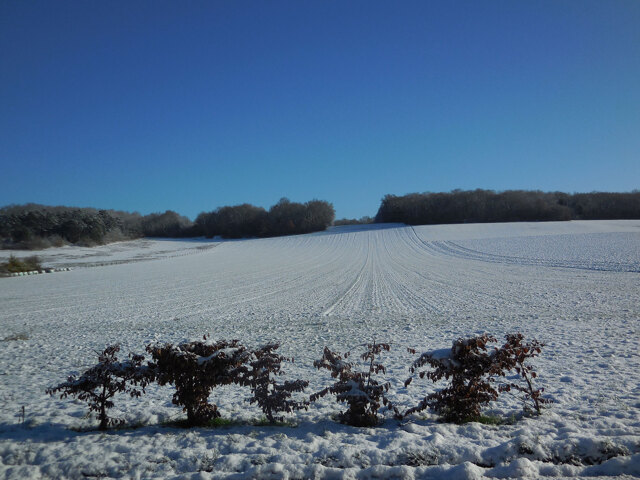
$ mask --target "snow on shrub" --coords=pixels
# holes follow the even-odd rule
[[[390,350],[390,344],[375,343],[366,345],[366,351],[361,355],[361,359],[368,363],[368,369],[364,371],[356,371],[356,362],[347,362],[350,352],[345,353],[342,357],[325,346],[322,359],[315,361],[314,366],[318,369],[326,369],[330,371],[332,377],[338,379],[334,384],[312,395],[310,399],[312,402],[328,394],[335,394],[338,402],[348,403],[348,410],[340,414],[340,420],[344,423],[355,426],[374,426],[380,421],[377,412],[382,404],[397,412],[385,395],[389,388],[389,383],[380,383],[372,377],[381,373],[386,373],[385,367],[375,359],[383,352]]]
[[[58,386],[47,389],[47,393],[65,398],[70,395],[88,403],[90,411],[97,412],[101,430],[124,422],[107,416],[107,410],[114,405],[112,399],[118,392],[127,392],[133,397],[139,397],[150,382],[173,385],[176,389],[172,401],[187,413],[187,425],[203,425],[220,416],[217,406],[208,402],[213,387],[232,384],[249,387],[251,394],[249,402],[258,405],[270,422],[284,419],[278,413],[288,413],[307,408],[310,402],[334,393],[337,401],[348,405],[348,409],[340,414],[340,422],[356,426],[375,426],[379,421],[378,411],[383,404],[399,418],[432,407],[444,420],[460,423],[479,419],[483,407],[498,399],[499,393],[516,391],[523,394],[525,410],[540,414],[542,405],[551,401],[542,397],[543,388],[535,389],[533,381],[538,376],[528,361],[540,354],[543,344],[535,340],[526,342],[521,333],[506,335],[506,342],[500,348],[488,346],[497,339],[486,334],[454,341],[451,348],[424,352],[410,367],[411,374],[434,381],[448,380],[446,387],[426,396],[402,416],[386,396],[391,383],[382,383],[374,377],[387,372],[379,359],[382,353],[391,349],[387,343],[366,344],[359,361],[349,361],[351,352],[340,355],[325,346],[322,358],[314,362],[314,368],[328,370],[335,380],[333,384],[311,395],[308,401],[295,400],[292,394],[303,392],[310,382],[303,380],[279,382],[277,378],[282,375],[282,361],[294,361],[275,352],[281,346],[274,342],[250,351],[237,340],[212,342],[205,337],[201,340],[174,344],[147,345],[146,350],[153,359],[143,367],[144,356],[132,354],[126,362],[117,361],[118,345],[108,347],[99,355],[98,364],[77,377],[72,376]],[[522,382],[504,381],[495,388],[496,380],[514,369]],[[413,376],[405,381],[405,387],[411,383]]]
[[[277,417],[273,414],[280,412],[290,413],[294,411],[308,407],[308,402],[291,400],[292,392],[303,392],[310,382],[303,380],[286,381],[279,385],[275,377],[282,375],[281,364],[284,361],[294,362],[292,358],[285,357],[274,352],[281,346],[277,343],[271,343],[263,346],[253,351],[250,363],[250,369],[247,375],[247,385],[251,388],[252,396],[249,400],[252,404],[257,403],[269,421],[283,420],[283,416]]]
[[[533,367],[524,362],[540,353],[543,344],[535,340],[529,343],[523,343],[524,337],[519,333],[506,335],[507,342],[500,348],[494,347],[490,350],[487,343],[496,342],[495,338],[486,334],[465,339],[460,338],[453,342],[451,349],[436,350],[423,353],[410,368],[411,373],[417,373],[420,378],[426,377],[434,382],[444,379],[449,381],[448,385],[443,389],[425,396],[418,404],[407,411],[405,415],[431,408],[441,415],[444,420],[459,423],[477,420],[480,416],[483,407],[498,399],[499,393],[513,389],[525,393],[525,404],[530,401],[537,413],[540,413],[540,404],[550,402],[541,397],[542,389],[534,390],[531,379],[537,377]],[[514,369],[525,381],[526,387],[512,382],[499,385],[497,389],[493,385],[496,377],[505,377],[507,372]],[[419,370],[428,364],[433,370]],[[405,380],[405,386],[409,385],[414,377]],[[412,349],[408,349],[412,353],[417,353]]]
[[[187,423],[192,426],[205,425],[211,420],[221,416],[216,405],[208,404],[208,398],[212,389],[217,386],[233,384],[247,385],[248,363],[252,354],[238,340],[210,342],[204,336],[203,341],[195,341],[178,344],[148,345],[145,349],[152,355],[153,363],[149,363],[149,370],[154,380],[160,385],[172,384],[176,389],[172,402],[182,407],[187,414]]]
[[[446,388],[428,395],[422,399],[418,405],[409,409],[405,415],[424,410],[429,407],[434,409],[438,413],[447,421],[461,423],[476,419],[480,416],[482,407],[498,397],[498,392],[491,384],[492,380],[490,376],[494,371],[494,352],[487,351],[487,343],[496,340],[487,334],[466,339],[460,338],[454,342],[450,350],[446,349],[425,352],[415,361],[410,369],[411,373],[417,372],[420,378],[426,377],[435,382],[444,379],[449,380],[449,384]],[[417,371],[428,363],[434,370],[427,370]],[[406,387],[413,381],[411,377],[404,382]],[[409,349],[410,353],[415,353],[413,349]]]
[[[64,398],[70,395],[88,403],[90,412],[96,412],[100,422],[99,429],[104,430],[110,426],[123,424],[125,420],[112,418],[107,415],[107,410],[114,406],[112,399],[118,392],[127,392],[133,397],[139,397],[144,391],[149,382],[146,367],[141,366],[145,357],[138,355],[131,355],[128,361],[118,362],[117,353],[121,348],[117,345],[107,347],[99,356],[98,364],[86,371],[78,377],[70,376],[67,381],[45,391],[51,396],[60,393],[60,398]]]
[[[551,403],[551,399],[542,398],[543,388],[536,389],[533,385],[533,380],[538,376],[533,367],[526,361],[539,355],[544,344],[534,339],[529,342],[524,342],[524,336],[519,333],[506,335],[506,342],[501,348],[497,350],[497,360],[504,370],[515,370],[524,382],[524,385],[518,384],[512,382],[500,385],[499,392],[508,392],[515,390],[523,394],[523,400],[525,407],[525,411],[535,411],[536,415],[540,415],[543,404]]]

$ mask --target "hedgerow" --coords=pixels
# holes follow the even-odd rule
[[[540,354],[544,345],[536,340],[526,341],[521,333],[507,335],[505,343],[501,347],[489,346],[497,340],[487,335],[456,339],[450,349],[426,351],[408,368],[412,375],[404,382],[406,388],[415,377],[448,382],[444,387],[423,397],[417,404],[401,414],[388,397],[391,383],[379,377],[387,372],[380,360],[381,355],[390,350],[390,344],[374,342],[366,345],[358,360],[352,360],[351,351],[341,355],[325,346],[322,358],[314,362],[314,368],[328,370],[335,382],[305,399],[299,398],[310,383],[305,379],[277,381],[283,375],[282,363],[294,360],[277,353],[279,343],[270,343],[255,349],[249,349],[237,340],[210,341],[205,337],[198,341],[146,345],[146,350],[152,358],[144,364],[144,355],[131,354],[127,361],[119,362],[117,358],[118,345],[108,347],[99,355],[98,364],[79,375],[46,390],[49,395],[60,394],[61,398],[71,395],[88,404],[89,411],[97,413],[100,429],[122,424],[122,420],[109,417],[107,411],[114,406],[113,397],[122,391],[138,398],[151,382],[175,387],[172,401],[187,413],[187,426],[205,426],[222,417],[218,407],[208,401],[214,387],[232,384],[248,388],[251,395],[246,399],[261,409],[268,422],[284,421],[282,414],[306,408],[321,397],[334,394],[337,402],[347,404],[347,409],[340,413],[339,420],[348,425],[373,427],[383,420],[379,413],[382,405],[397,419],[430,408],[447,421],[460,423],[482,419],[482,409],[505,392],[522,394],[525,410],[539,414],[549,399],[542,397],[543,389],[533,386],[537,374],[529,361]],[[520,382],[511,377],[507,382],[506,373],[515,371]]]

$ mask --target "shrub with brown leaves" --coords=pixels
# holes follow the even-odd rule
[[[494,360],[495,352],[487,350],[487,343],[496,340],[487,334],[466,339],[460,338],[454,342],[450,350],[446,349],[432,351],[423,353],[413,364],[410,368],[411,373],[417,373],[420,378],[426,377],[435,382],[443,378],[449,381],[449,385],[441,390],[430,394],[423,398],[419,404],[405,412],[406,415],[431,407],[447,421],[461,423],[475,419],[479,417],[483,406],[498,398],[498,391],[491,385],[492,381],[491,375],[494,371]],[[418,370],[427,364],[431,366],[433,370]],[[406,387],[412,382],[412,376],[404,382]],[[410,349],[411,354],[416,352]]]
[[[143,355],[130,355],[129,360],[122,362],[117,361],[117,352],[121,349],[117,344],[106,348],[98,357],[98,364],[86,371],[78,377],[70,376],[67,381],[45,391],[52,396],[60,392],[60,398],[64,398],[70,395],[88,403],[90,413],[95,411],[100,422],[99,429],[104,430],[111,426],[123,424],[125,420],[112,418],[107,415],[107,410],[114,406],[112,399],[118,392],[127,392],[133,397],[139,397],[144,391],[149,382],[146,367],[141,365],[144,359]]]
[[[322,359],[315,361],[314,366],[319,369],[323,368],[329,370],[332,377],[338,379],[333,385],[313,394],[310,398],[312,402],[328,394],[335,394],[338,402],[348,403],[348,408],[346,412],[341,413],[340,418],[343,423],[355,426],[374,426],[380,421],[377,412],[382,404],[398,413],[384,394],[389,390],[390,383],[381,383],[374,379],[374,375],[387,373],[385,367],[375,359],[382,354],[382,351],[390,351],[390,344],[374,343],[366,345],[366,349],[360,358],[369,365],[366,371],[357,370],[356,362],[349,362],[350,351],[342,356],[325,347]]]
[[[534,410],[537,415],[541,414],[542,405],[553,402],[541,396],[545,388],[534,388],[533,381],[537,375],[532,366],[526,361],[539,355],[544,344],[534,339],[534,340],[525,343],[523,334],[518,333],[506,335],[506,342],[497,352],[497,359],[504,370],[515,370],[526,385],[517,384],[512,382],[500,385],[499,392],[508,392],[515,390],[523,394],[523,400],[526,410],[533,412]]]
[[[285,357],[274,352],[280,347],[279,343],[271,343],[263,346],[253,351],[251,360],[249,364],[250,368],[247,374],[247,383],[251,390],[252,396],[249,401],[258,405],[270,422],[283,421],[283,416],[277,417],[273,414],[280,412],[290,413],[294,411],[308,407],[308,401],[296,401],[291,398],[294,392],[303,392],[310,382],[303,380],[286,381],[281,384],[277,383],[276,377],[282,375],[281,366],[282,361],[294,362],[292,358]]]
[[[211,390],[217,386],[233,384],[248,385],[248,363],[252,354],[238,340],[210,342],[204,336],[203,341],[195,341],[178,344],[148,345],[146,349],[152,356],[153,362],[149,364],[151,374],[156,382],[161,385],[172,384],[177,389],[172,400],[174,404],[182,406],[187,415],[187,424],[192,425],[205,425],[211,420],[221,416],[216,405],[209,404],[208,400]]]
[[[446,387],[428,395],[402,415],[388,399],[389,382],[382,383],[374,377],[387,372],[379,358],[391,345],[383,343],[366,344],[359,361],[350,361],[350,352],[341,355],[325,347],[322,358],[314,362],[314,368],[328,370],[336,381],[330,386],[311,395],[309,401],[294,400],[292,394],[303,392],[310,382],[303,380],[278,382],[276,378],[282,374],[282,361],[294,361],[277,353],[279,343],[271,343],[250,351],[237,340],[212,342],[206,339],[178,344],[147,345],[146,349],[153,359],[145,367],[143,355],[131,355],[128,361],[118,362],[119,345],[107,347],[99,356],[98,364],[77,377],[72,376],[64,383],[48,389],[46,393],[64,398],[70,395],[88,403],[90,412],[97,412],[101,430],[124,422],[107,416],[107,410],[113,407],[113,396],[123,391],[134,397],[139,397],[153,380],[160,385],[172,384],[176,390],[172,401],[187,413],[187,425],[203,425],[220,416],[217,406],[208,402],[212,389],[217,386],[233,384],[249,387],[251,391],[250,403],[257,403],[271,423],[282,418],[275,416],[280,412],[288,413],[308,407],[309,403],[329,394],[335,394],[338,402],[347,403],[348,409],[340,414],[341,422],[355,426],[375,426],[379,421],[378,411],[383,404],[399,418],[432,407],[444,420],[461,423],[478,419],[484,406],[498,399],[499,393],[516,391],[523,394],[525,409],[540,414],[542,406],[552,401],[542,397],[543,389],[534,387],[534,380],[537,376],[529,360],[539,355],[544,344],[535,340],[526,342],[521,333],[506,335],[506,343],[499,348],[488,346],[495,338],[486,334],[454,341],[451,349],[434,350],[422,354],[410,367],[411,374],[434,381],[448,380]],[[523,382],[504,381],[495,388],[496,379],[514,370]],[[405,381],[405,387],[413,381],[413,376]]]
[[[497,342],[495,338],[486,334],[465,339],[461,338],[455,340],[451,349],[444,349],[423,353],[413,364],[410,370],[421,378],[427,377],[434,382],[444,379],[450,381],[446,387],[423,398],[418,405],[409,409],[405,415],[431,408],[441,415],[444,420],[461,423],[479,419],[483,407],[498,399],[499,393],[513,389],[525,393],[525,406],[529,401],[539,414],[541,404],[550,402],[541,397],[542,389],[534,390],[531,379],[537,377],[533,367],[525,362],[540,353],[543,344],[535,340],[525,344],[523,335],[518,333],[506,335],[507,342],[502,347],[489,349],[488,343]],[[495,389],[494,385],[496,377],[505,377],[510,370],[514,370],[525,380],[526,386],[513,383],[502,384]],[[433,370],[419,370],[428,364]],[[414,377],[405,380],[405,386],[409,385]],[[414,349],[409,349],[410,353],[415,353]]]

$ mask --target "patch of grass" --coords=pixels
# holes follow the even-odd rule
[[[485,425],[491,425],[495,426],[512,424],[516,422],[516,419],[514,415],[507,418],[504,418],[497,415],[488,415],[482,414],[478,416],[466,417],[457,422],[452,422],[447,418],[443,416],[439,417],[437,421],[440,423],[454,423],[460,425],[474,422],[479,423]]]
[[[131,423],[127,423],[113,427],[111,430],[116,430],[114,431],[123,430],[134,430],[142,428],[148,426],[148,424],[142,421],[136,421],[138,422]]]
[[[279,421],[269,421],[265,416],[259,418],[247,421],[233,419],[220,417],[209,420],[206,425],[199,427],[189,423],[187,418],[167,421],[162,423],[163,426],[186,429],[195,428],[226,428],[236,426],[244,426],[265,427],[287,427],[294,428],[299,425],[293,420]]]
[[[5,273],[15,273],[33,271],[42,269],[39,258],[37,256],[33,256],[27,257],[23,259],[19,259],[12,254],[7,262],[0,263],[0,272]]]
[[[250,421],[249,424],[253,426],[262,427],[289,427],[293,428],[299,426],[293,420],[277,421],[270,421],[264,416],[260,418]]]
[[[238,421],[221,417],[217,417],[219,418],[214,418],[208,421],[207,427],[208,426],[214,428],[224,427],[228,427],[237,425],[241,424]]]
[[[131,423],[124,423],[116,425],[110,427],[106,430],[100,429],[99,426],[91,425],[93,426],[72,426],[68,429],[79,433],[98,432],[102,433],[109,432],[116,432],[121,431],[136,430],[150,425],[146,423],[141,421]]]
[[[505,423],[505,419],[501,417],[492,415],[481,415],[476,419],[473,421],[486,425],[501,425]]]
[[[514,425],[518,420],[518,418],[514,413],[507,417],[502,417],[498,415],[482,414],[475,418],[471,418],[465,419],[464,423],[475,422],[480,423],[484,425],[491,425],[495,426],[506,425]]]
[[[6,342],[13,341],[25,341],[30,339],[29,335],[25,333],[20,333],[12,335],[11,335],[4,338],[0,341]]]
[[[242,423],[236,420],[220,417],[209,420],[206,425],[200,426],[195,426],[185,418],[181,419],[167,421],[162,423],[163,426],[178,428],[188,429],[193,428],[216,428],[229,427],[233,426],[242,425]]]
[[[75,426],[69,426],[68,429],[75,432],[79,433],[83,433],[95,431],[97,432],[99,428],[95,427]]]

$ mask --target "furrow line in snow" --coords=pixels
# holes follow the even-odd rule
[[[322,316],[329,316],[340,305],[344,304],[348,299],[352,297],[353,293],[362,283],[366,268],[370,262],[371,253],[370,250],[370,238],[367,237],[366,255],[362,266],[356,275],[353,281],[347,289],[337,297],[331,305],[327,309],[322,312]]]

